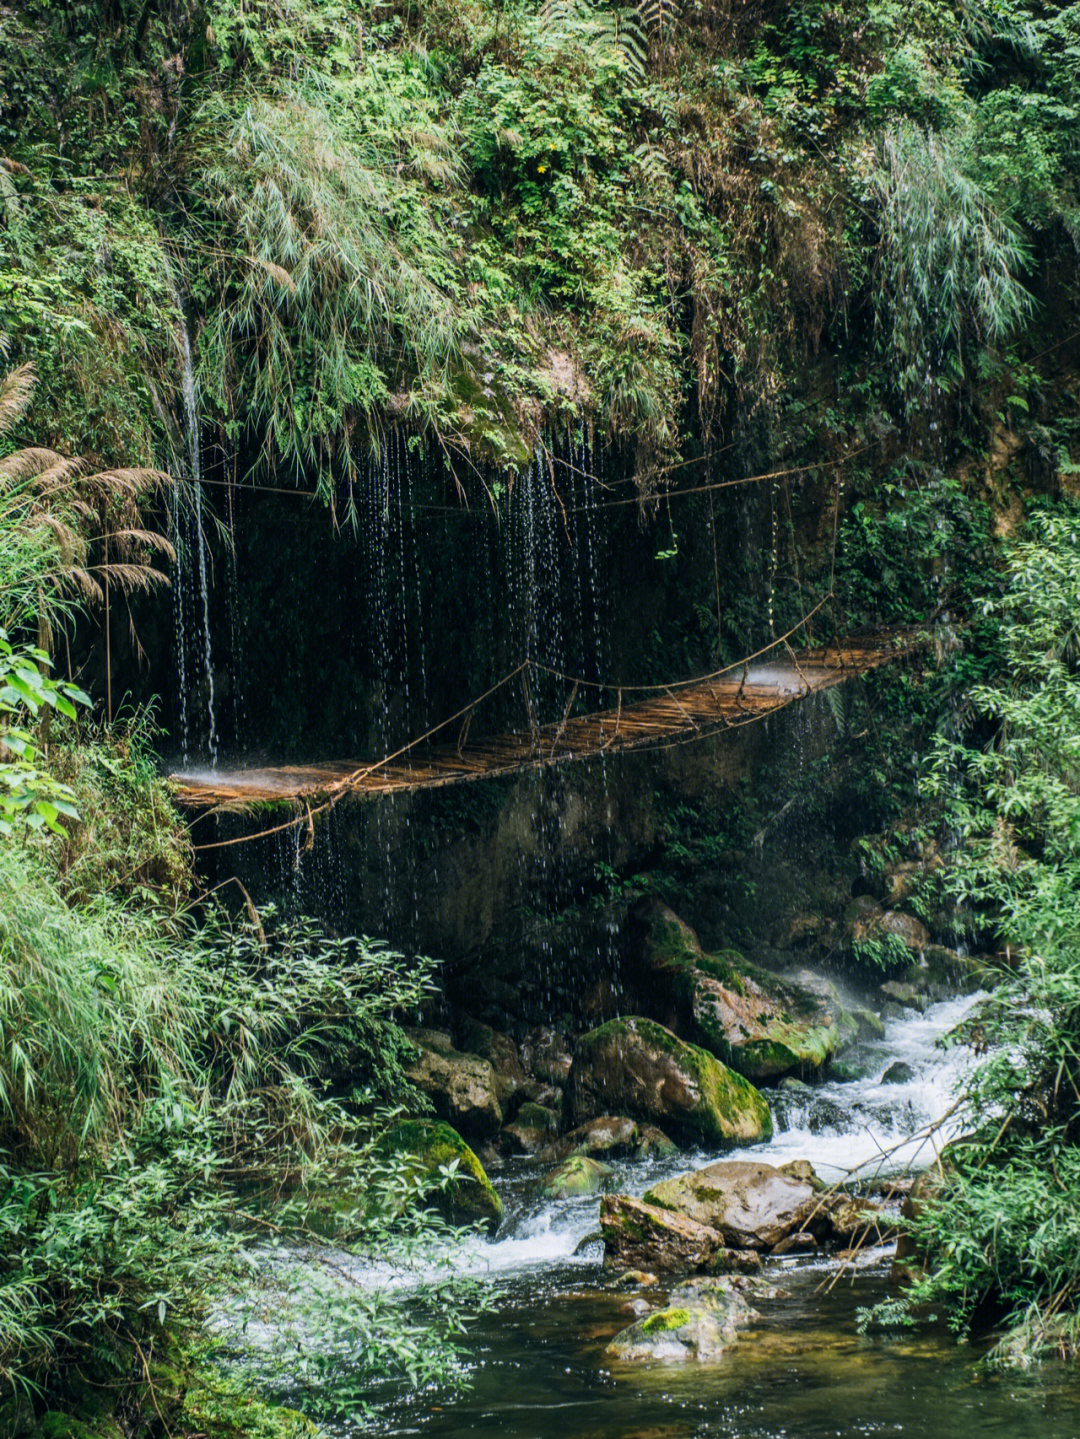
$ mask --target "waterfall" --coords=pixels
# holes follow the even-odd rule
[[[195,587],[202,628],[202,661],[207,693],[208,746],[211,764],[216,767],[218,752],[211,631],[207,551],[204,518],[198,395],[191,342],[183,300],[175,281],[170,274],[170,282],[180,320],[179,334],[182,363],[182,390],[187,448],[187,477],[191,485],[196,569]],[[188,761],[190,741],[186,689],[186,621],[184,597],[184,578],[181,572],[174,602],[176,618],[182,742],[185,765]],[[177,546],[182,567],[186,546]],[[175,519],[179,522],[179,505]]]

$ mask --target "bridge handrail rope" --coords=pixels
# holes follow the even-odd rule
[[[618,736],[623,713],[623,696],[625,691],[654,694],[667,693],[685,715],[694,733],[650,746],[659,750],[704,737],[721,728],[735,728],[763,717],[762,711],[734,720],[719,714],[715,725],[698,725],[673,692],[704,685],[749,664],[781,646],[794,656],[789,640],[833,598],[831,591],[782,635],[743,658],[707,674],[666,684],[628,686],[601,682],[565,674],[528,657],[483,692],[448,717],[385,756],[359,767],[325,787],[326,798],[315,806],[305,803],[305,812],[257,832],[192,846],[195,851],[207,851],[255,841],[305,825],[310,835],[313,817],[333,809],[341,799],[361,785],[368,777],[401,758],[459,721],[470,720],[478,707],[521,675],[527,691],[528,670],[533,669],[568,683],[574,687],[550,748],[549,760],[555,759],[555,750],[569,719],[569,711],[580,686],[602,691],[614,689],[619,698],[614,730],[595,752],[606,751]],[[539,731],[533,717],[530,723],[531,743],[528,754],[500,772],[514,772],[537,764]],[[795,667],[805,687],[803,693],[811,693],[813,686],[796,662]],[[585,749],[579,754],[569,751],[564,758],[568,761],[590,753]],[[837,655],[842,665],[841,641],[837,640]]]

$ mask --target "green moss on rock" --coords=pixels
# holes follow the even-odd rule
[[[684,1041],[658,1023],[641,1017],[615,1019],[579,1039],[570,1079],[575,1118],[582,1122],[614,1108],[705,1143],[751,1142],[771,1138],[772,1124],[767,1102],[748,1080],[731,1070],[704,1049]]]
[[[773,1080],[794,1072],[817,1071],[857,1037],[857,1024],[834,999],[762,969],[731,949],[706,955],[692,929],[653,897],[642,902],[635,913],[640,939],[637,984],[645,1010],[687,1040],[704,1047],[722,1062],[754,1082]]]
[[[641,1325],[641,1331],[645,1334],[653,1334],[670,1331],[680,1328],[688,1322],[691,1316],[688,1308],[670,1308],[656,1312],[644,1320]]]
[[[611,1167],[583,1155],[571,1155],[541,1180],[538,1189],[539,1194],[548,1199],[558,1199],[599,1194],[605,1187],[613,1172]]]
[[[490,1182],[479,1159],[454,1128],[441,1120],[406,1119],[395,1126],[383,1137],[381,1148],[386,1155],[406,1156],[412,1161],[414,1173],[435,1178],[443,1168],[457,1161],[457,1176],[450,1189],[433,1193],[432,1199],[455,1223],[482,1222],[494,1233],[503,1217],[503,1204]]]

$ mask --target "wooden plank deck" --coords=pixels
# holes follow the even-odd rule
[[[284,801],[303,804],[349,793],[361,798],[447,785],[623,751],[681,743],[764,718],[798,700],[864,673],[910,652],[914,646],[909,636],[874,636],[750,663],[696,683],[656,688],[645,697],[528,730],[462,742],[425,743],[387,760],[342,760],[306,766],[260,766],[176,772],[170,777],[176,801],[189,809],[240,809],[255,802]]]

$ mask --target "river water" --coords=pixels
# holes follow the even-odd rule
[[[612,1291],[595,1238],[599,1200],[539,1201],[533,1196],[537,1170],[522,1160],[491,1176],[507,1204],[507,1218],[495,1241],[475,1241],[463,1266],[499,1288],[495,1305],[473,1328],[468,1345],[469,1384],[462,1393],[402,1392],[401,1381],[374,1388],[369,1433],[439,1439],[495,1434],[510,1439],[821,1439],[896,1435],[908,1439],[1074,1439],[1080,1432],[1080,1390],[1074,1374],[1052,1365],[1024,1375],[986,1371],[977,1345],[960,1345],[936,1328],[859,1333],[858,1312],[888,1295],[889,1250],[870,1251],[842,1273],[835,1261],[817,1257],[772,1261],[766,1272],[781,1297],[758,1303],[759,1315],[720,1364],[619,1368],[603,1354],[611,1337],[635,1319],[634,1302],[660,1306],[667,1295],[662,1284],[635,1294]],[[810,1160],[823,1178],[872,1180],[929,1163],[948,1135],[948,1124],[930,1139],[926,1128],[948,1112],[966,1061],[965,1052],[939,1043],[979,996],[946,1002],[888,1024],[885,1037],[857,1050],[864,1078],[772,1094],[778,1134],[770,1144],[722,1156]],[[703,1152],[617,1166],[618,1189],[639,1195],[660,1177],[701,1166],[720,1156]],[[355,1271],[360,1281],[406,1295],[413,1279],[379,1270]],[[884,1083],[884,1072],[899,1059],[912,1068],[907,1083]]]

